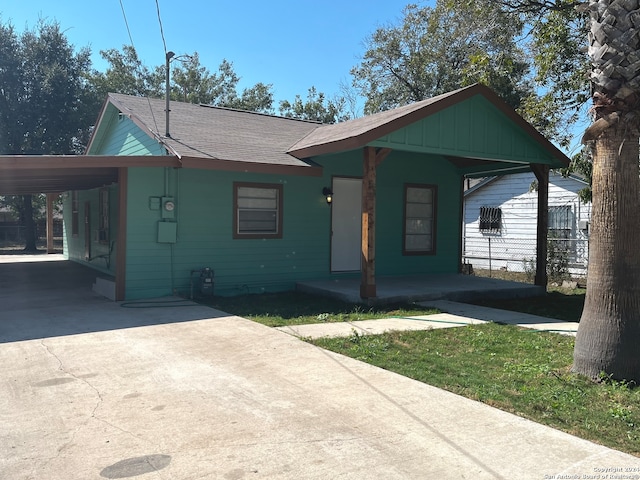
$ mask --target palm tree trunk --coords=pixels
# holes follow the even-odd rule
[[[593,196],[586,300],[575,343],[573,371],[597,380],[603,373],[615,379],[633,381],[640,384],[640,181],[638,165],[638,153],[639,137],[623,121],[606,129],[594,142],[593,155]]]

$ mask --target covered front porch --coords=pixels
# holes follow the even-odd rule
[[[326,126],[309,134],[287,152],[298,158],[322,159],[345,151],[361,152],[360,278],[335,276],[323,281],[298,283],[298,288],[339,297],[351,301],[370,304],[400,300],[467,299],[479,296],[520,296],[542,294],[547,283],[548,177],[551,168],[566,168],[570,160],[486,86],[474,85],[429,99],[342,123]],[[538,197],[535,287],[453,274],[462,271],[463,186],[465,179],[505,175],[532,171],[536,176]],[[403,211],[397,208],[392,217],[388,212],[399,184],[404,188]],[[398,228],[389,218],[397,219],[401,214],[403,221],[401,243],[393,236]],[[425,272],[423,276],[385,277],[384,268],[388,274]],[[395,255],[400,245],[403,256]],[[381,216],[380,206],[388,209]],[[450,248],[457,245],[457,253]]]
[[[376,304],[433,300],[472,301],[483,298],[518,298],[544,295],[545,287],[536,285],[490,278],[459,274],[427,274],[423,275],[395,276],[376,276],[376,296],[372,298],[361,298],[361,277],[347,277],[336,279],[314,280],[296,283],[296,289],[303,292],[327,296],[349,302],[371,305]]]

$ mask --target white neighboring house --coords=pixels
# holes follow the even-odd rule
[[[499,177],[487,178],[465,191],[464,211],[463,262],[472,264],[474,268],[495,270],[499,269],[519,272],[535,270],[537,215],[537,192],[531,188],[537,177],[532,173],[521,173]],[[570,274],[580,276],[586,275],[588,255],[588,238],[591,204],[581,203],[577,193],[588,184],[578,176],[565,177],[551,170],[549,178],[549,239],[568,256]]]

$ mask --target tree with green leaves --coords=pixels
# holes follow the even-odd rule
[[[517,108],[530,90],[527,80],[528,66],[523,52],[515,43],[524,26],[517,16],[506,14],[490,0],[469,3],[447,0],[437,0],[435,7],[406,6],[402,23],[378,28],[365,42],[366,50],[360,64],[352,69],[354,84],[366,99],[365,112],[370,113],[429,98],[473,83],[480,82],[492,87],[510,104]]]
[[[279,110],[281,115],[290,118],[295,118],[320,122],[325,123],[335,123],[348,120],[351,117],[345,111],[346,101],[344,97],[337,97],[333,99],[327,99],[324,93],[317,91],[315,87],[311,87],[308,91],[307,100],[303,101],[300,95],[297,95],[292,103],[286,100],[280,102]]]
[[[123,45],[122,51],[114,48],[100,51],[100,55],[108,64],[105,72],[93,71],[90,80],[97,94],[103,101],[109,92],[137,96],[146,96],[156,98],[161,97],[164,93],[164,66],[153,70],[145,66],[139,58],[135,48],[129,45]]]
[[[195,52],[194,54],[177,57],[173,63],[174,67],[171,72],[171,99],[192,103],[199,103],[247,110],[268,113],[272,112],[273,96],[270,85],[259,83],[251,87],[245,88],[239,95],[238,88],[240,78],[236,73],[231,62],[224,59],[219,66],[216,73],[211,74],[209,70],[200,64],[199,54]]]
[[[573,133],[570,126],[579,119],[580,109],[590,94],[584,80],[588,66],[583,52],[584,22],[568,4],[571,0],[545,1],[530,0],[540,6],[526,5],[527,0],[437,0],[434,7],[408,6],[400,23],[379,28],[365,41],[366,50],[361,62],[352,71],[354,87],[366,98],[365,113],[371,113],[424,99],[475,83],[483,83],[491,88],[547,137],[565,147],[569,146]]]
[[[80,152],[90,133],[90,128],[100,104],[88,82],[90,63],[90,51],[85,48],[77,52],[61,30],[59,24],[40,21],[35,28],[18,34],[11,24],[0,25],[0,154],[11,155],[75,154]],[[26,242],[25,251],[36,251],[36,232],[33,217],[33,200],[31,194],[19,199],[4,198],[4,203],[16,206],[18,215],[24,220]]]
[[[191,54],[172,57],[170,64],[170,96],[172,100],[190,103],[198,103],[269,113],[273,112],[273,99],[272,86],[261,83],[244,89],[238,94],[240,78],[236,73],[231,62],[223,60],[219,66],[217,72],[211,73],[209,69],[201,65],[199,54],[195,52]],[[109,64],[105,72],[93,71],[92,81],[99,95],[104,99],[109,92],[156,98],[163,98],[166,94],[166,64],[149,68],[142,63],[133,47],[124,44],[122,51],[111,49],[99,52]]]

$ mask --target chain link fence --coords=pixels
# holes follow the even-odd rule
[[[465,238],[463,248],[463,261],[472,265],[474,269],[480,269],[492,271],[500,270],[530,274],[535,274],[536,264],[536,238],[505,238],[494,236],[487,236],[478,238]],[[548,238],[548,272],[550,277],[557,276],[585,277],[587,273],[588,259],[588,238],[583,238]]]
[[[0,224],[0,247],[2,247],[25,244],[25,227],[21,225],[11,224]],[[53,232],[54,239],[61,243],[63,234],[63,225],[61,220],[54,219]],[[38,241],[46,241],[46,225],[43,221],[36,224],[36,237]]]

